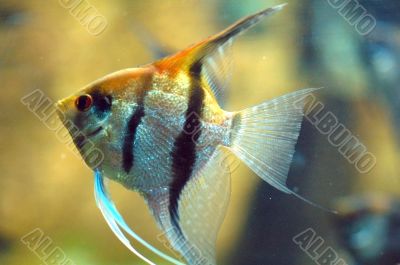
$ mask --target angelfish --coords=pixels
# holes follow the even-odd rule
[[[154,264],[135,249],[122,231],[127,233],[155,253],[175,264],[184,264],[154,248],[136,234],[125,222],[113,203],[103,179],[114,180],[130,190],[137,191],[142,195],[155,219],[173,248],[190,264],[216,264],[215,241],[228,205],[230,188],[230,173],[228,164],[224,163],[227,152],[233,153],[266,182],[283,192],[300,197],[286,186],[286,180],[304,114],[304,99],[316,89],[304,89],[265,102],[259,105],[235,112],[229,112],[220,108],[229,72],[229,57],[227,53],[236,37],[268,16],[282,9],[282,4],[257,13],[240,20],[223,31],[176,54],[141,67],[118,71],[93,82],[77,93],[57,103],[58,112],[86,163],[95,171],[95,192],[97,203],[111,228],[121,241],[132,251],[148,263]],[[101,162],[95,164],[86,156],[89,146],[101,150],[104,156]]]

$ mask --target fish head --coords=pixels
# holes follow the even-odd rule
[[[72,138],[76,147],[88,166],[93,169],[100,168],[103,166],[110,167],[119,163],[120,151],[117,146],[121,146],[121,134],[124,130],[126,116],[132,106],[136,105],[138,96],[144,88],[146,82],[150,73],[149,68],[133,68],[131,69],[122,70],[106,76],[88,85],[76,93],[57,102],[56,107],[58,115],[60,119],[68,131]],[[96,149],[102,153],[97,155],[97,159],[93,159],[91,153]]]
[[[97,86],[86,88],[73,95],[70,96],[57,102],[57,109],[59,117],[70,133],[75,133],[76,130],[88,137],[98,135],[99,130],[107,120],[111,113],[113,101],[113,96]],[[72,124],[74,126],[68,126]]]

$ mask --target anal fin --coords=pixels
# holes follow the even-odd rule
[[[173,247],[177,251],[183,256],[190,265],[216,265],[216,255],[215,251],[217,236],[221,225],[225,216],[230,197],[230,169],[224,164],[225,153],[219,147],[202,170],[193,176],[188,182],[184,188],[179,199],[178,210],[179,219],[177,220],[178,228],[169,210],[169,189],[154,190],[146,195],[148,204],[160,226]]]

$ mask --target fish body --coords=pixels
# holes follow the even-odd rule
[[[232,114],[226,112],[221,109],[206,84],[199,83],[195,89],[199,90],[197,97],[191,96],[194,81],[189,73],[184,71],[172,75],[157,68],[152,65],[141,68],[128,69],[113,74],[91,84],[79,94],[66,99],[59,103],[59,109],[73,108],[80,95],[99,95],[112,101],[112,111],[94,107],[88,115],[95,115],[95,122],[84,124],[82,129],[88,136],[95,132],[90,138],[104,154],[104,160],[99,168],[104,171],[108,178],[118,181],[127,188],[143,192],[149,189],[163,186],[168,187],[173,177],[172,169],[174,161],[174,155],[179,147],[175,140],[182,134],[182,144],[187,143],[188,147],[194,146],[193,152],[200,159],[193,164],[193,169],[201,168],[207,160],[202,158],[209,158],[218,145],[228,143],[230,125],[232,121]],[[66,110],[66,117],[73,119],[75,124],[80,124],[81,116],[69,116]],[[186,157],[182,157],[182,164],[187,163]],[[85,145],[80,150],[85,153]]]
[[[136,238],[136,234],[126,225],[113,205],[102,179],[106,178],[119,182],[128,189],[139,192],[146,201],[155,219],[175,250],[179,252],[189,264],[215,264],[215,241],[229,201],[230,175],[228,166],[224,162],[224,148],[230,150],[264,180],[281,191],[300,197],[286,187],[286,179],[303,117],[304,99],[316,89],[301,90],[241,111],[229,112],[221,108],[229,66],[227,51],[236,37],[272,13],[281,10],[283,5],[258,12],[237,22],[225,30],[178,53],[142,67],[118,71],[90,84],[80,91],[58,103],[59,114],[86,162],[96,173],[96,196],[98,204],[111,228],[124,244],[137,254],[121,233],[120,228]],[[94,146],[103,152],[103,161],[94,165],[86,154]],[[161,256],[168,258],[142,241],[137,240]],[[181,264],[177,260],[168,260],[175,264]]]

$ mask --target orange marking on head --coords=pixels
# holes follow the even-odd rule
[[[96,86],[100,87],[106,91],[110,92],[114,92],[125,88],[133,82],[140,83],[143,81],[147,80],[149,76],[151,76],[154,72],[154,67],[144,67],[142,68],[135,68],[123,70],[113,73],[102,78],[89,85],[90,88]]]

